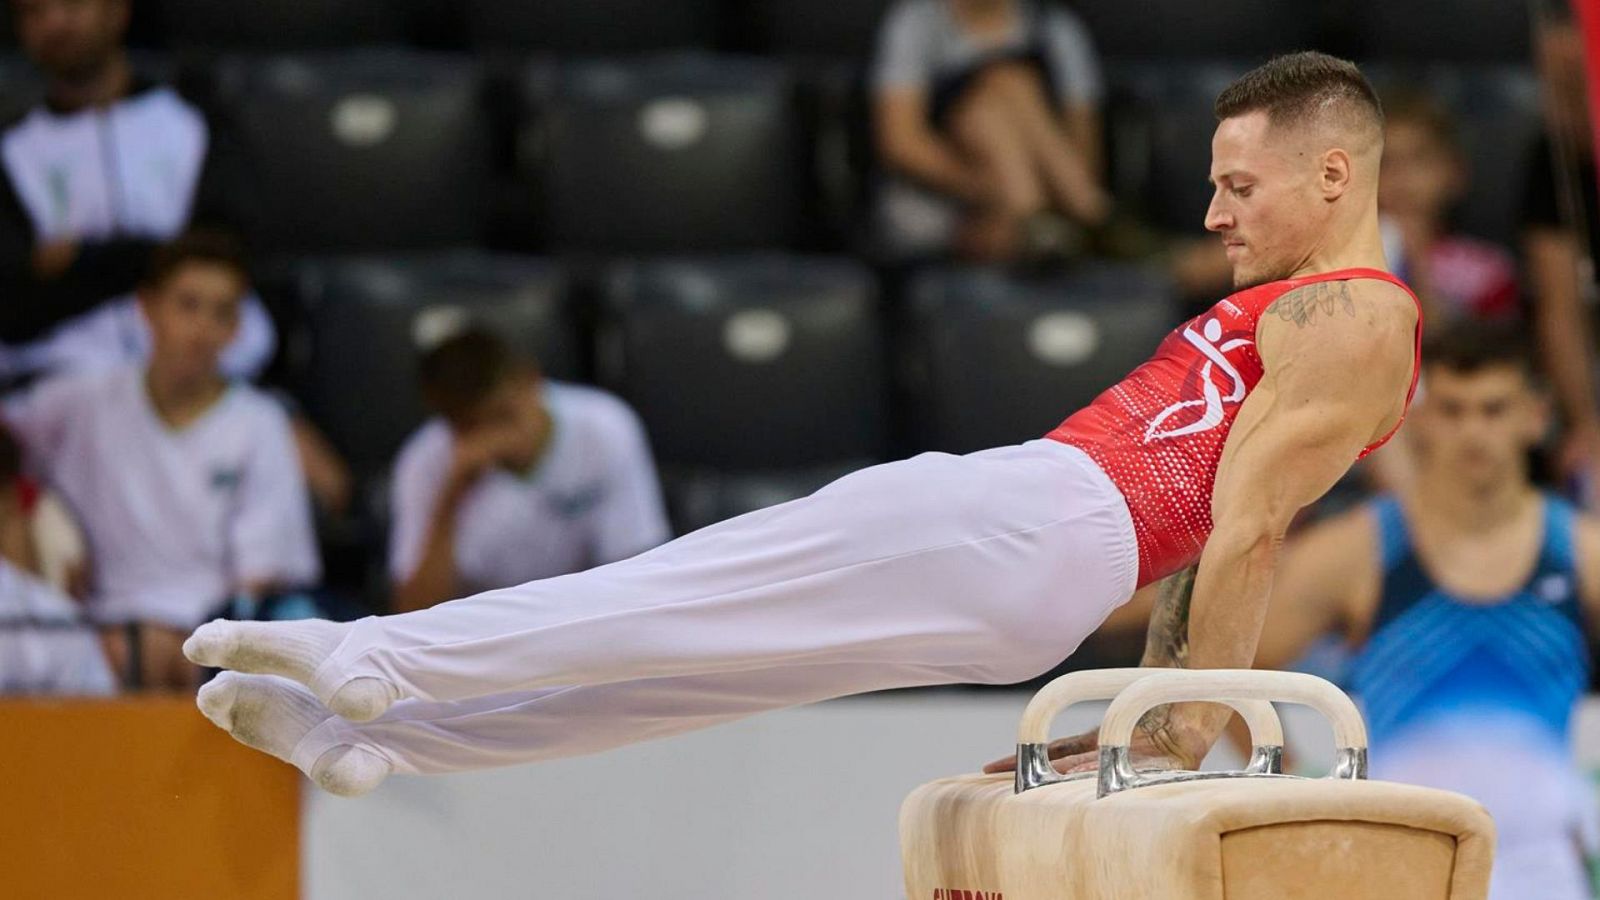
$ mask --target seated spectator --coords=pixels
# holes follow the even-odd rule
[[[43,375],[93,372],[144,364],[150,354],[152,336],[136,291],[104,301],[95,308],[60,323],[43,336],[23,344],[0,348],[0,377],[15,381]],[[260,302],[251,296],[241,308],[240,334],[225,350],[220,360],[221,370],[227,378],[250,380],[258,377],[276,349],[275,327]]]
[[[46,100],[0,134],[0,293],[0,380],[128,362],[141,365],[149,351],[150,335],[132,293],[150,264],[154,250],[196,221],[212,223],[236,220],[211,166],[213,134],[202,114],[168,87],[144,81],[133,73],[123,42],[129,19],[129,0],[12,0],[16,31],[25,51],[46,77]],[[322,508],[338,515],[348,504],[350,489],[347,469],[309,420],[294,418],[295,436],[313,492]],[[246,301],[237,335],[222,357],[223,372],[232,378],[255,378],[268,366],[278,346],[274,322],[254,294]]]
[[[1600,402],[1595,381],[1595,324],[1591,305],[1596,291],[1595,259],[1600,258],[1600,207],[1583,38],[1565,1],[1544,5],[1536,37],[1536,62],[1541,81],[1545,131],[1534,148],[1524,190],[1523,247],[1533,323],[1537,331],[1540,361],[1551,384],[1563,427],[1557,461],[1561,474],[1591,508],[1600,505]]]
[[[0,559],[0,695],[40,694],[61,695],[108,695],[115,692],[117,683],[95,631],[85,620],[82,609],[75,601],[5,559]]]
[[[12,0],[15,29],[25,52],[47,79],[45,102],[0,132],[0,295],[0,378],[9,381],[47,373],[127,362],[142,364],[151,340],[132,294],[158,246],[182,233],[190,223],[238,220],[237,210],[230,210],[211,165],[213,134],[202,114],[170,88],[142,80],[132,70],[123,43],[129,20],[129,0]],[[343,513],[350,498],[349,476],[343,462],[309,421],[295,417],[295,437],[318,505],[334,514]],[[274,324],[258,297],[247,299],[238,333],[222,357],[223,371],[234,379],[258,377],[274,356],[277,340]]]
[[[1450,215],[1470,185],[1469,174],[1453,118],[1431,97],[1417,92],[1398,92],[1384,99],[1385,131],[1379,190],[1379,208],[1394,239],[1387,248],[1391,268],[1419,294],[1429,323],[1462,316],[1503,320],[1521,315],[1515,257],[1506,247],[1456,232],[1450,224]]]
[[[85,619],[82,608],[50,576],[63,583],[82,560],[82,543],[60,504],[22,474],[20,449],[7,433],[0,431],[0,694],[47,694],[102,695],[114,692],[115,682],[99,637]],[[55,538],[65,533],[68,545]]]
[[[389,570],[396,587],[395,606],[398,611],[415,610],[470,593],[556,576],[623,559],[662,543],[670,537],[647,440],[637,416],[621,400],[599,389],[544,380],[533,363],[487,332],[472,328],[442,342],[425,356],[420,365],[421,391],[436,416],[408,439],[395,464]]]
[[[0,427],[0,556],[29,575],[39,578],[52,588],[81,598],[86,591],[86,552],[82,534],[70,512],[57,496],[23,473],[21,449],[9,432]]]
[[[13,0],[14,25],[21,46],[46,79],[45,102],[0,132],[0,283],[9,299],[0,309],[0,341],[16,346],[44,337],[63,323],[135,288],[158,246],[180,234],[195,219],[233,218],[222,211],[222,193],[206,175],[212,139],[204,116],[170,88],[142,80],[133,72],[123,43],[129,20],[129,0]],[[271,321],[257,310],[237,339],[252,350],[249,375],[257,372],[273,352]]]
[[[889,175],[880,199],[880,222],[889,251],[900,256],[942,254],[954,248],[970,259],[1003,260],[1052,248],[1066,252],[1075,226],[1095,227],[1106,223],[1112,206],[1102,180],[1100,109],[1102,84],[1097,56],[1082,22],[1068,10],[1036,0],[900,0],[884,19],[873,77],[878,152]]]
[[[249,276],[236,246],[221,235],[200,232],[171,243],[158,254],[140,297],[154,339],[148,365],[48,380],[7,404],[4,414],[32,464],[81,516],[91,551],[92,574],[86,607],[94,622],[126,633],[123,649],[137,660],[113,659],[114,665],[147,687],[190,687],[196,675],[179,650],[184,637],[230,597],[312,584],[319,576],[308,498],[288,418],[279,404],[251,386],[223,378],[218,362],[237,330]]]

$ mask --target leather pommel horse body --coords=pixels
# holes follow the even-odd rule
[[[1019,731],[1016,775],[965,775],[936,781],[915,790],[901,807],[900,827],[907,900],[1482,900],[1487,896],[1495,826],[1480,804],[1452,792],[1367,780],[1365,725],[1350,698],[1322,679],[1304,674],[1241,670],[1118,669],[1072,673],[1049,683],[1026,708]],[[1237,709],[1250,726],[1254,748],[1246,769],[1236,772],[1135,771],[1127,749],[1138,718],[1155,705],[1192,700],[1223,702]],[[1325,779],[1281,775],[1282,731],[1271,700],[1311,705],[1331,721],[1338,750],[1335,768]],[[1073,703],[1114,698],[1101,725],[1099,772],[1061,777],[1047,760],[1048,729],[1057,713]]]

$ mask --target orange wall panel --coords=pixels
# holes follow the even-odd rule
[[[238,745],[204,719],[187,696],[59,701],[0,699],[0,896],[9,900],[143,900],[210,900],[293,900],[299,895],[299,774],[287,765]]]

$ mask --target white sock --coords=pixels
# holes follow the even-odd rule
[[[184,643],[183,650],[188,659],[197,664],[248,673],[280,676],[310,687],[313,674],[339,645],[349,625],[319,619],[280,622],[237,622],[218,620],[201,625]],[[347,682],[323,700],[332,711],[351,721],[364,722],[380,717],[399,696],[397,688],[385,678],[361,677]]]
[[[270,675],[250,675],[225,671],[201,688],[196,701],[205,716],[242,743],[293,764],[292,753],[305,736],[333,715],[308,690],[288,680]],[[342,744],[323,752],[305,773],[323,789],[341,796],[358,796],[375,789],[393,769],[386,758],[360,745]]]

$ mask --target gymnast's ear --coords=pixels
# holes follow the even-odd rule
[[[1327,150],[1321,155],[1318,177],[1318,188],[1324,199],[1330,202],[1338,199],[1350,188],[1353,166],[1351,154],[1343,149],[1335,147]]]

